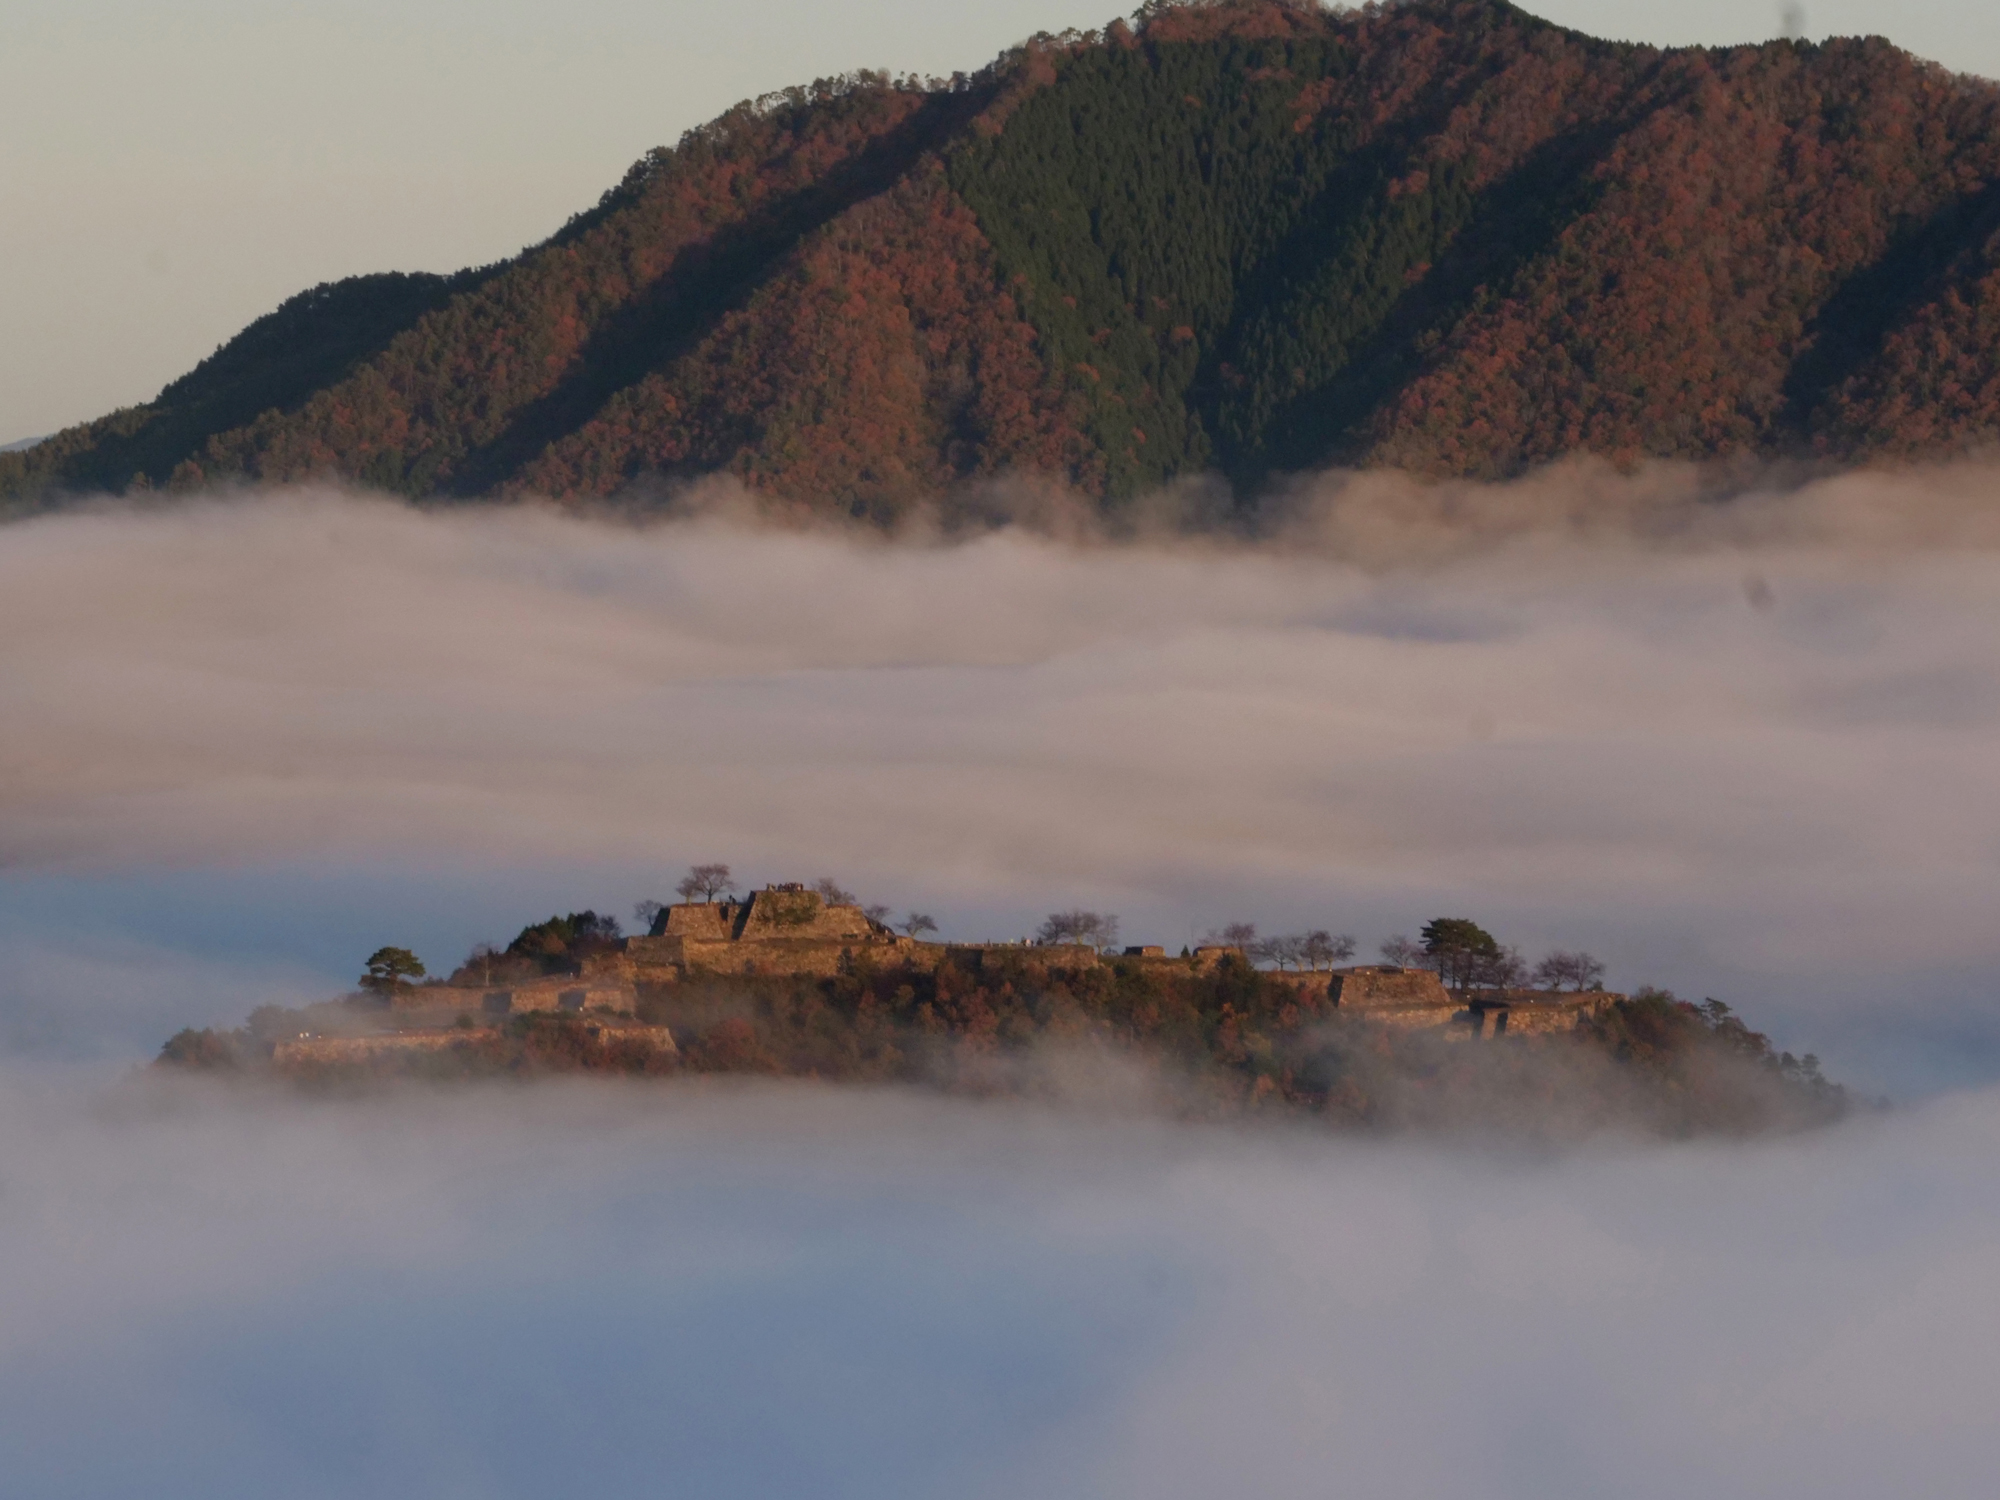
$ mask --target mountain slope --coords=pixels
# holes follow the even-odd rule
[[[1876,40],[1677,51],[1595,42],[1492,0],[1426,0],[1356,13],[1233,0],[1150,9],[1097,35],[1038,39],[974,77],[927,83],[862,74],[748,104],[642,160],[597,207],[511,262],[452,278],[365,278],[309,293],[258,323],[157,399],[0,460],[0,494],[19,506],[80,489],[340,476],[416,495],[608,495],[638,482],[724,470],[790,507],[888,516],[914,498],[1002,472],[1053,473],[1111,504],[1178,475],[1219,468],[1249,497],[1277,473],[1335,462],[1496,477],[1581,449],[1616,458],[1807,454],[1842,460],[1955,452],[2000,432],[2000,90],[1943,72]]]

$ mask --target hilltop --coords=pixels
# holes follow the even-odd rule
[[[19,510],[82,491],[339,478],[422,498],[540,493],[576,502],[716,471],[735,475],[777,509],[890,518],[912,502],[1011,474],[1049,475],[1110,507],[1181,475],[1219,471],[1247,504],[1287,472],[1331,464],[1390,465],[1426,475],[1500,477],[1579,450],[1616,460],[1800,457],[1831,463],[1950,454],[1991,440],[2000,420],[2000,89],[1917,60],[1879,39],[1670,50],[1592,40],[1493,0],[1427,0],[1341,12],[1266,0],[1152,6],[1097,33],[1037,38],[976,73],[937,81],[854,74],[747,103],[643,158],[590,210],[510,261],[449,276],[380,274],[312,289],[255,323],[149,402],[0,458],[0,504]]]
[[[1691,1005],[1655,988],[1625,995],[1601,989],[1602,967],[1584,953],[1552,953],[1532,972],[1475,922],[1443,917],[1425,926],[1422,944],[1392,938],[1382,963],[1341,966],[1355,942],[1323,932],[1260,940],[1246,923],[1174,955],[1155,945],[1115,945],[1116,919],[1089,912],[1053,913],[1032,942],[929,942],[932,920],[913,912],[898,931],[830,879],[724,896],[727,866],[698,866],[678,905],[643,904],[649,932],[627,939],[615,920],[586,910],[527,926],[503,950],[482,944],[448,977],[434,979],[408,949],[378,949],[355,994],[302,1009],[261,1007],[235,1032],[183,1030],[165,1044],[164,1067],[271,1076],[316,1086],[389,1077],[439,1080],[584,1072],[653,1076],[743,1074],[874,1084],[916,1084],[984,1095],[1115,1094],[1125,1102],[1197,1118],[1273,1111],[1353,1127],[1475,1127],[1549,1138],[1620,1128],[1672,1135],[1793,1128],[1840,1118],[1849,1102],[1812,1059],[1779,1052],[1717,1000]]]

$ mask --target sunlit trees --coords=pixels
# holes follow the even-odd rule
[[[587,910],[554,916],[523,928],[496,962],[509,979],[536,974],[575,973],[584,958],[613,949],[623,935],[617,918]]]
[[[695,864],[675,888],[684,901],[712,903],[718,895],[734,893],[737,889],[729,865],[722,863]]]
[[[1114,915],[1081,910],[1051,913],[1036,932],[1037,941],[1043,944],[1081,944],[1101,949],[1112,946],[1117,942],[1118,918]]]
[[[183,1028],[164,1044],[160,1057],[161,1062],[195,1070],[208,1071],[230,1070],[241,1066],[243,1060],[240,1052],[229,1035],[212,1029]]]
[[[1331,968],[1353,956],[1357,946],[1355,938],[1348,935],[1333,935],[1322,929],[1316,929],[1303,935],[1299,942],[1298,956],[1307,969]]]
[[[1282,970],[1295,967],[1308,970],[1332,967],[1355,953],[1356,939],[1346,935],[1336,936],[1324,929],[1314,929],[1305,933],[1257,937],[1254,923],[1232,923],[1210,938],[1222,938],[1230,946],[1240,948],[1253,963],[1270,963]]]
[[[387,946],[377,949],[367,960],[365,970],[359,981],[360,988],[385,999],[411,987],[410,981],[423,978],[427,972],[425,966],[412,951],[405,948]]]
[[[360,277],[295,296],[149,402],[0,457],[0,503],[128,486],[338,475],[410,494],[609,494],[647,475],[725,472],[804,511],[888,518],[899,502],[1007,471],[1048,473],[1112,501],[1216,468],[1247,489],[1276,472],[1360,461],[1434,474],[1499,475],[1582,449],[1623,461],[1814,449],[1835,457],[1952,451],[2000,427],[2000,285],[1987,198],[2000,130],[1985,96],[1879,40],[1655,54],[1559,32],[1505,7],[1163,4],[1101,38],[1050,38],[951,85],[857,73],[744,104],[641,160],[597,205],[515,260],[454,275]]]
[[[1605,966],[1591,955],[1581,951],[1554,950],[1543,958],[1533,969],[1533,979],[1536,985],[1544,989],[1584,991],[1600,988],[1605,976]]]
[[[1435,918],[1421,929],[1422,948],[1431,966],[1435,967],[1447,989],[1465,989],[1486,982],[1492,967],[1501,957],[1500,945],[1491,934],[1470,920],[1462,918]]]

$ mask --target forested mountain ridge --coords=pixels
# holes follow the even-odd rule
[[[1502,476],[1578,450],[1621,460],[1798,454],[1845,460],[1951,454],[2000,434],[2000,88],[1922,63],[1878,39],[1676,51],[1590,40],[1493,0],[1429,0],[1343,12],[1260,0],[1151,6],[1098,34],[1036,39],[976,75],[929,82],[860,74],[749,103],[641,160],[597,206],[514,260],[454,277],[366,277],[305,293],[247,330],[155,400],[0,459],[0,501],[20,509],[77,491],[338,476],[421,497],[526,492],[593,498],[655,478],[730,471],[779,506],[888,517],[914,499],[1008,471],[1053,474],[1111,505],[1179,474],[1218,469],[1248,498],[1275,474],[1332,463],[1385,464],[1434,475]]]

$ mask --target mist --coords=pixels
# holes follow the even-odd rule
[[[1326,1490],[1367,1497],[1980,1494],[1993,1464],[1990,1397],[2000,1370],[2000,1310],[1990,1271],[2000,1240],[2000,1101],[1984,1093],[1758,1146],[1600,1147],[1556,1157],[1343,1140],[1314,1131],[1237,1131],[805,1085],[734,1088],[502,1087],[317,1100],[178,1087],[106,1086],[0,1068],[0,1123],[10,1144],[0,1195],[0,1445],[11,1495],[535,1495],[1202,1496]]]
[[[740,495],[710,484],[662,522],[525,507],[419,510],[360,494],[301,490],[44,516],[0,533],[0,946],[41,954],[32,983],[10,962],[0,1001],[88,1029],[104,976],[50,958],[67,950],[153,975],[209,961],[229,999],[282,973],[290,999],[313,975],[338,986],[375,941],[415,941],[436,967],[551,910],[662,895],[689,861],[723,858],[752,881],[835,873],[869,898],[937,913],[950,937],[1013,937],[1066,905],[1120,912],[1128,940],[1180,944],[1229,919],[1355,932],[1365,947],[1445,911],[1471,914],[1526,950],[1582,945],[1610,961],[1613,981],[1722,995],[1792,1045],[1906,1095],[2000,1076],[1991,893],[2000,834],[1991,770],[2000,742],[2000,471],[1987,466],[1736,486],[1722,499],[1700,473],[1667,467],[1624,476],[1585,464],[1497,487],[1333,474],[1299,484],[1254,535],[1217,528],[1199,486],[1148,499],[1107,529],[1048,493],[994,491],[989,531],[787,531],[760,524]],[[163,985],[151,1016],[118,1008],[119,1047],[175,1028],[187,986]]]
[[[529,507],[424,510],[328,489],[53,514],[0,528],[0,1434],[10,1496],[454,1495],[1201,1496],[1331,1490],[1367,1498],[1975,1494],[1988,1487],[2000,1345],[1995,863],[2000,856],[2000,468],[1805,479],[1566,467],[1501,487],[1331,474],[1302,481],[1248,528],[1198,485],[1151,497],[1107,522],[1053,492],[999,486],[979,499],[983,531],[914,516],[902,534],[771,528],[727,485],[690,491],[664,520]],[[1230,919],[1383,938],[1449,911],[1525,948],[1587,947],[1614,979],[1718,995],[1838,1077],[1912,1102],[1798,1135],[1671,1146],[1605,1134],[1561,1150],[1476,1133],[1343,1138],[1312,1122],[1191,1126],[1090,1080],[1036,1106],[809,1084],[554,1082],[317,1094],[129,1073],[169,1032],[338,991],[378,942],[410,942],[438,967],[555,909],[623,910],[711,858],[753,882],[834,874],[872,899],[933,912],[949,937],[1014,937],[1064,906],[1119,912],[1127,940],[1178,944]]]

